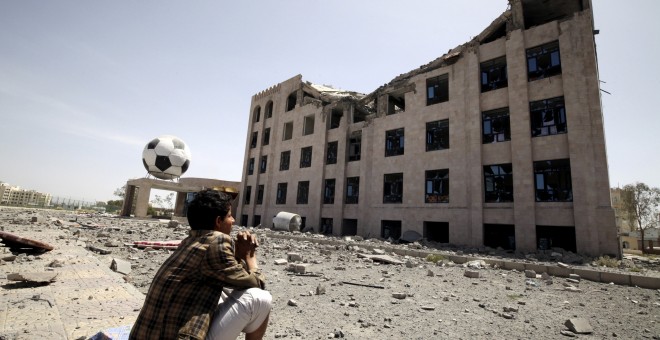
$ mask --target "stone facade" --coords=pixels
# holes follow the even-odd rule
[[[240,224],[271,227],[272,217],[282,210],[302,215],[305,225],[317,231],[341,235],[357,234],[366,237],[398,238],[405,231],[415,231],[432,241],[478,247],[497,246],[518,251],[535,251],[559,247],[585,254],[619,254],[614,213],[611,203],[591,5],[590,1],[564,1],[554,6],[531,0],[510,0],[510,7],[480,35],[424,66],[394,78],[391,82],[366,95],[311,84],[298,75],[253,96],[250,111],[241,193],[236,216]],[[326,200],[326,180],[334,180],[334,200]],[[351,196],[350,180],[359,179],[357,198]],[[281,171],[282,156],[289,151],[288,169]],[[490,118],[496,112],[504,113],[504,118]],[[360,140],[358,161],[356,151],[355,141]],[[304,155],[311,146],[311,160]],[[332,155],[336,141],[336,164]],[[545,105],[542,113],[535,107]]]

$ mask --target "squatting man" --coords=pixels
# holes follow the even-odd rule
[[[246,231],[239,232],[234,240],[230,235],[234,221],[231,210],[232,196],[213,190],[201,190],[188,205],[187,216],[191,229],[188,237],[183,240],[177,249],[163,264],[155,276],[148,292],[143,306],[130,334],[130,339],[236,339],[241,332],[245,333],[245,340],[262,339],[266,331],[272,300],[271,294],[265,290],[265,279],[258,266],[256,251],[258,244],[256,236]]]

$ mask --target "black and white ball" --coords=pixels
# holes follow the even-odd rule
[[[171,179],[178,178],[186,172],[189,166],[191,159],[191,154],[189,149],[185,142],[177,137],[169,135],[163,135],[150,141],[145,147],[142,154],[143,165],[148,172],[155,177],[161,179]]]

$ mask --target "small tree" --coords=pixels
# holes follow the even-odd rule
[[[126,185],[123,185],[123,186],[116,189],[115,190],[113,194],[118,197],[122,198],[122,200],[125,196],[126,189]]]
[[[660,205],[660,188],[650,187],[644,183],[636,182],[638,183],[625,185],[622,191],[622,206],[623,212],[630,224],[635,226],[640,232],[642,245],[642,252],[645,253],[645,231],[658,225],[658,217]]]

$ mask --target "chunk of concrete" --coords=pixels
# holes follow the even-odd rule
[[[463,275],[469,278],[478,278],[480,277],[480,273],[481,272],[477,271],[466,270]]]
[[[298,253],[288,253],[287,255],[287,259],[290,263],[291,262],[303,261],[303,256]]]
[[[114,271],[125,275],[131,274],[130,273],[132,269],[130,262],[115,258],[114,259],[113,257],[110,268]]]
[[[569,328],[572,332],[579,334],[589,334],[593,333],[593,329],[592,327],[586,319],[582,318],[572,318],[565,321],[565,326]]]
[[[12,273],[7,275],[7,280],[14,281],[18,281],[38,283],[49,283],[54,281],[58,273],[50,272],[27,272],[25,273]]]

